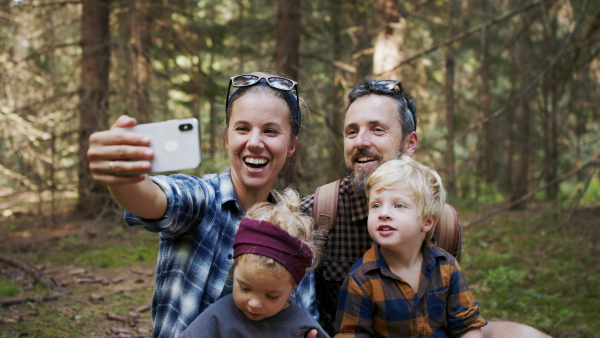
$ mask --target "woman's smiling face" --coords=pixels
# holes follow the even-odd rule
[[[234,185],[247,191],[253,191],[265,189],[270,191],[287,158],[293,155],[297,145],[298,139],[292,136],[292,128],[289,121],[290,109],[285,100],[270,93],[260,91],[247,93],[234,101],[231,108],[231,115],[225,137],[225,142],[231,164],[231,174]]]

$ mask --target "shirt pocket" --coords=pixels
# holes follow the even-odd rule
[[[444,288],[432,291],[426,294],[427,296],[427,311],[431,327],[435,328],[446,327],[446,300],[448,296],[449,292],[449,287]]]

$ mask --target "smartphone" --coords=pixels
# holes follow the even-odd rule
[[[140,124],[130,128],[123,128],[123,129],[143,134],[150,138],[150,146],[154,152],[154,157],[152,164],[151,173],[157,173],[186,170],[197,168],[201,163],[201,159],[200,136],[198,126],[198,122],[196,118],[188,118],[186,119],[176,119],[159,122]]]

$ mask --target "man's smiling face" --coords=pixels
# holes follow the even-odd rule
[[[347,111],[344,126],[344,152],[345,164],[352,177],[355,188],[364,191],[364,185],[369,176],[382,164],[402,154],[402,134],[401,125],[397,117],[397,105],[395,100],[389,97],[380,95],[368,95],[358,99],[351,104]]]

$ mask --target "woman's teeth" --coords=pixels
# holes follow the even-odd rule
[[[263,158],[261,159],[251,158],[247,158],[243,161],[248,164],[259,165],[263,165],[267,163],[268,161],[268,160]]]

